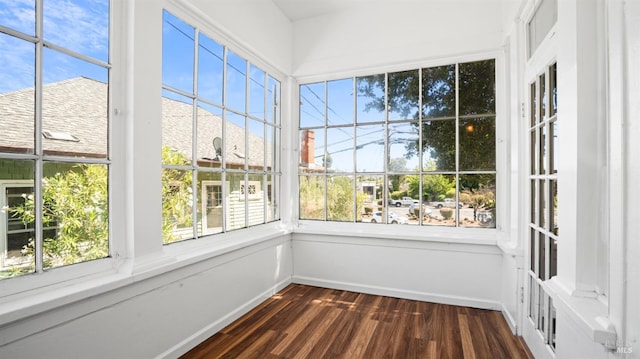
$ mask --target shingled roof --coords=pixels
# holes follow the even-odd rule
[[[108,107],[107,103],[108,89],[106,83],[83,77],[48,84],[43,87],[43,146],[45,153],[94,157],[106,157],[108,125],[107,116]],[[0,152],[32,153],[34,145],[34,88],[29,88],[0,94]],[[163,97],[162,102],[162,112],[163,144],[185,155],[187,159],[192,159],[192,105]],[[245,129],[227,120],[223,155],[228,163],[237,166],[242,166],[246,157],[249,166],[262,167],[264,154],[264,141],[262,137],[252,133],[248,133],[248,153],[245,153]],[[198,106],[197,127],[197,161],[208,160],[216,157],[212,142],[215,137],[222,137],[222,118]],[[272,151],[269,144],[268,151]]]

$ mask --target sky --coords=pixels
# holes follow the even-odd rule
[[[103,62],[108,62],[109,35],[108,20],[109,0],[43,0],[43,38],[48,42],[88,56]],[[35,45],[26,41],[16,39],[4,34],[0,34],[0,94],[34,86]],[[83,76],[106,82],[108,77],[107,71],[103,68],[46,48],[43,54],[43,79],[45,84],[76,77]],[[0,0],[0,25],[30,36],[35,35],[35,0]]]

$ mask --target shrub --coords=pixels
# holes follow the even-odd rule
[[[445,220],[448,220],[452,218],[454,210],[450,208],[443,208],[439,210],[441,214]]]

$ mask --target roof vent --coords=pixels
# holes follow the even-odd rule
[[[47,139],[55,140],[68,141],[75,142],[79,142],[80,140],[79,138],[67,132],[59,132],[53,131],[43,130],[43,136]]]

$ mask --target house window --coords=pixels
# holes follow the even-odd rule
[[[529,187],[530,191],[529,242],[530,247],[529,286],[529,318],[549,346],[555,350],[556,323],[555,308],[553,302],[543,283],[557,274],[557,243],[559,239],[558,220],[558,176],[557,171],[558,141],[556,64],[553,64],[537,77],[536,81],[530,84],[530,101],[531,109],[529,125],[530,151],[530,164]]]
[[[109,60],[110,1],[106,0],[88,2],[73,0],[64,3],[64,9],[49,1],[17,2],[3,2],[0,6],[0,188],[0,279],[32,273],[109,256],[109,205],[108,180],[110,167],[108,94],[110,65]]]
[[[538,2],[537,7],[531,19],[527,24],[527,29],[528,51],[529,57],[533,56],[534,53],[541,44],[557,21],[557,0],[542,0]]]
[[[199,29],[188,24],[165,10],[163,16],[163,73],[162,126],[163,240],[165,244],[265,223],[279,219],[278,198],[262,189],[276,187],[280,184],[279,160],[280,114],[280,82],[268,73],[227,47],[215,41]]]
[[[375,223],[405,223],[428,226],[473,227],[495,227],[496,162],[495,123],[495,60],[485,60],[300,85],[300,104],[299,219],[374,223],[373,213],[386,212]]]

